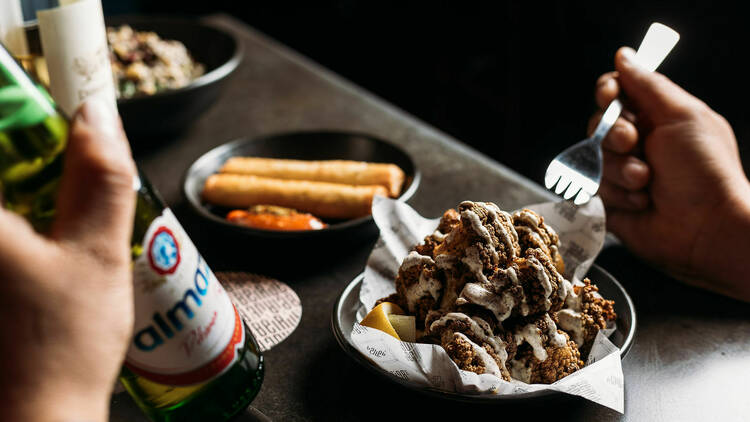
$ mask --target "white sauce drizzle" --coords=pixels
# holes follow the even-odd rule
[[[558,288],[558,296],[560,299],[564,299],[566,304],[568,304],[568,299],[571,295],[575,295],[572,284],[568,280],[561,276],[560,276],[559,280],[561,280],[560,284]]]
[[[506,344],[502,339],[496,336],[492,335],[492,331],[488,323],[479,317],[470,317],[463,313],[454,312],[447,314],[435,321],[430,326],[430,331],[433,331],[440,327],[446,326],[448,322],[452,320],[464,322],[468,324],[472,336],[490,345],[497,355],[503,366],[507,358]]]
[[[541,246],[546,246],[546,245],[540,234],[536,231],[535,231],[528,227],[524,226],[519,226],[515,228],[519,234],[522,233],[526,234],[532,238],[534,245]]]
[[[552,292],[552,285],[546,270],[545,266],[535,257],[531,256],[527,258],[527,262],[536,270],[537,281],[541,283],[545,293],[545,298],[547,299],[551,296]]]
[[[564,347],[567,343],[565,336],[557,331],[557,326],[551,318],[548,313],[544,315],[544,319],[546,323],[547,329],[547,333],[550,345],[556,348]]]
[[[500,287],[507,285],[507,277],[513,285],[517,285],[519,283],[517,273],[515,267],[509,267],[504,269],[498,268],[497,272],[506,276],[506,278],[494,279],[493,278],[493,282]]]
[[[439,299],[439,295],[442,284],[437,280],[431,277],[425,275],[424,271],[422,271],[417,282],[406,288],[405,297],[410,312],[415,312],[417,306],[417,302],[422,298],[430,296],[435,300]],[[413,250],[404,260],[400,269],[404,271],[408,270],[416,266],[432,265],[434,263],[433,259],[428,256],[421,255]]]
[[[439,281],[432,277],[426,276],[423,271],[420,275],[418,282],[411,285],[406,289],[406,299],[410,312],[416,312],[417,302],[422,298],[430,296],[436,301],[439,297],[440,290],[443,286]]]
[[[538,229],[539,224],[539,220],[535,214],[533,214],[529,211],[524,209],[525,210],[518,211],[514,213],[513,217],[534,227]]]
[[[400,269],[405,271],[415,266],[422,265],[434,264],[433,260],[430,256],[421,255],[416,251],[411,251],[403,261],[401,265]]]
[[[565,302],[566,307],[571,309],[575,311],[581,311],[581,297],[576,294],[572,284],[568,282],[570,285],[570,289],[566,297]]]
[[[477,246],[473,246],[466,249],[466,255],[461,260],[474,274],[479,281],[485,283],[489,283],[489,281],[483,272],[483,264],[481,258],[479,254],[479,250]]]
[[[456,303],[458,305],[469,303],[484,307],[492,312],[500,323],[509,317],[515,304],[515,299],[509,292],[505,292],[501,295],[498,295],[493,292],[488,290],[479,284],[475,283],[467,283],[463,288]]]
[[[569,334],[578,347],[582,346],[584,342],[584,329],[582,315],[578,312],[572,309],[564,309],[557,312],[556,316],[560,327]]]
[[[445,234],[438,230],[435,230],[432,234],[431,236],[435,241],[440,242],[444,241],[447,236],[447,234]]]
[[[476,203],[486,210],[488,214],[492,219],[493,225],[495,226],[498,236],[502,236],[508,258],[512,260],[517,257],[514,245],[518,243],[518,235],[513,224],[511,215],[506,212],[499,209],[495,204],[489,203]]]
[[[494,375],[502,379],[502,375],[499,367],[497,363],[487,351],[482,347],[473,342],[465,335],[461,333],[453,333],[455,335],[469,343],[476,355],[482,363],[485,373]]]
[[[448,254],[442,254],[436,256],[434,261],[437,267],[444,270],[452,270],[455,262],[455,258]]]
[[[523,292],[521,293],[524,294],[524,295],[522,299],[521,306],[521,314],[522,316],[526,316],[529,314],[530,310],[530,309],[526,300],[525,295]]]
[[[542,224],[543,228],[547,231],[551,239],[557,238],[559,239],[555,230],[550,226],[546,224]]]
[[[532,347],[534,356],[540,361],[545,361],[548,355],[542,343],[541,330],[534,324],[527,324],[514,334],[514,338],[516,342],[516,345],[520,345],[525,341]]]
[[[465,218],[469,220],[473,229],[479,236],[483,238],[488,245],[493,245],[492,239],[490,233],[482,223],[478,215],[474,212],[470,210],[465,210],[461,212],[461,218],[464,219]]]

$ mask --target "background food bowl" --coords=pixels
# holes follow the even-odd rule
[[[240,254],[247,254],[248,248],[252,248],[255,258],[263,252],[266,256],[263,261],[271,263],[278,259],[287,259],[288,253],[280,253],[291,249],[306,252],[295,254],[295,261],[305,256],[319,262],[322,255],[335,255],[337,250],[355,244],[376,239],[378,230],[371,216],[345,220],[323,220],[330,224],[326,229],[307,231],[276,231],[251,228],[228,222],[225,217],[229,209],[213,206],[200,199],[206,178],[218,171],[227,159],[234,156],[247,156],[311,160],[327,160],[338,159],[397,164],[404,172],[406,179],[398,200],[406,201],[416,192],[420,179],[420,174],[414,162],[406,152],[393,144],[369,135],[359,133],[324,131],[311,131],[276,134],[258,138],[243,138],[217,147],[205,153],[190,166],[185,175],[183,183],[183,192],[191,209],[198,216],[205,230],[219,235],[225,245],[244,245]],[[225,258],[232,252],[241,248],[231,247],[221,255]]]
[[[195,61],[205,65],[205,73],[182,88],[160,92],[153,95],[118,100],[118,107],[126,131],[132,143],[137,143],[139,139],[162,135],[177,133],[189,127],[219,96],[226,79],[237,67],[243,58],[238,40],[230,33],[222,29],[204,24],[199,21],[164,17],[130,16],[119,16],[106,19],[107,26],[118,26],[126,24],[139,31],[155,31],[161,39],[181,41]]]

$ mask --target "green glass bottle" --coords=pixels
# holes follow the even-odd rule
[[[258,345],[226,293],[174,216],[142,174],[135,184],[138,195],[132,245],[135,306],[136,311],[134,334],[121,373],[120,380],[142,410],[154,421],[224,421],[244,410],[258,393],[263,378],[264,364]],[[54,217],[54,204],[62,166],[62,159],[67,142],[68,124],[44,89],[34,83],[0,43],[0,186],[5,207],[26,217],[38,231],[44,231]]]

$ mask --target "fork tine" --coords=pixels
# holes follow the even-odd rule
[[[585,190],[581,190],[575,198],[574,203],[576,205],[583,205],[589,202],[592,196],[587,192]]]
[[[555,188],[555,194],[560,195],[567,189],[571,182],[571,180],[567,175],[563,174],[560,177],[560,179]]]
[[[577,183],[574,180],[565,191],[563,195],[564,199],[568,200],[572,198],[580,191],[581,191],[582,186]]]
[[[561,176],[557,173],[548,169],[545,176],[545,186],[546,188],[551,190],[559,180]]]

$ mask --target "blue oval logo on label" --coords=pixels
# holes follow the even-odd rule
[[[162,275],[174,273],[180,261],[180,256],[179,245],[172,232],[167,228],[163,226],[157,229],[150,242],[148,252],[150,265],[156,272]]]

